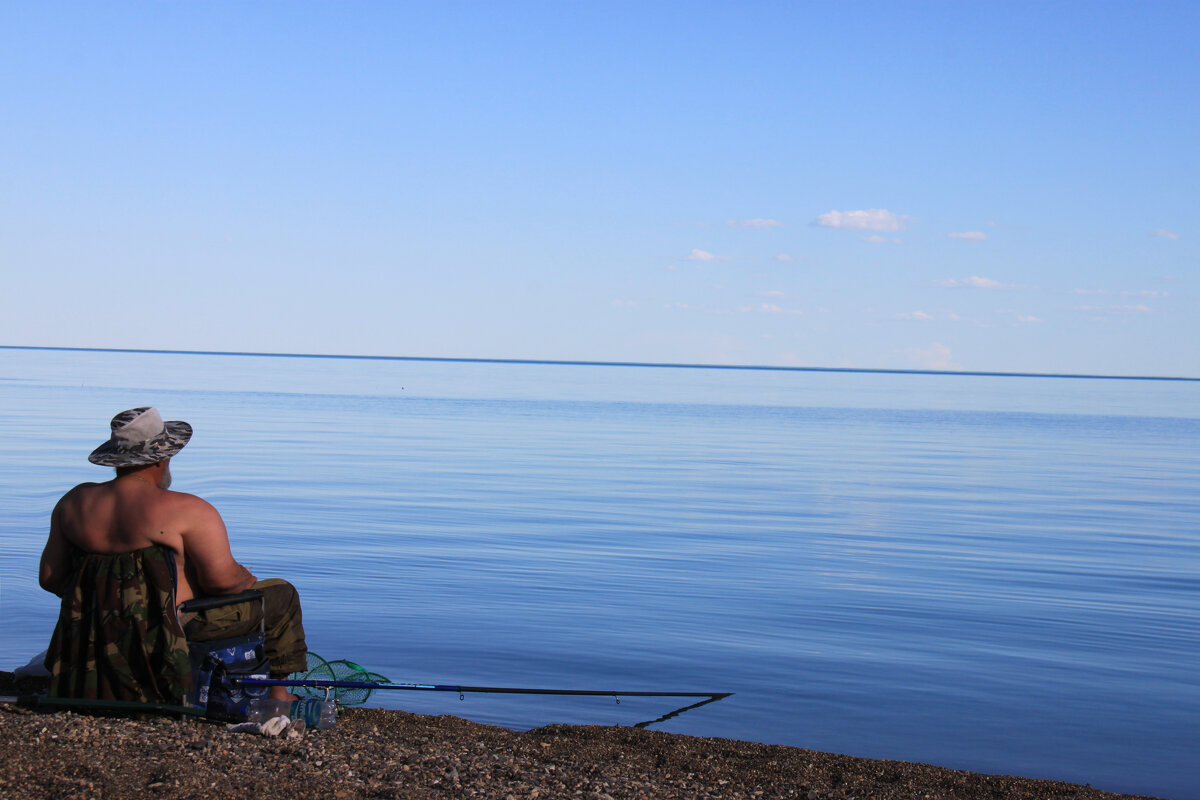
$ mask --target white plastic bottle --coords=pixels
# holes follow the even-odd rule
[[[306,728],[328,729],[336,723],[337,715],[336,703],[332,700],[302,699],[291,701],[262,698],[250,703],[247,720],[261,723],[283,714],[294,720],[304,720]]]

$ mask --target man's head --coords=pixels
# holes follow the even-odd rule
[[[164,422],[156,408],[151,407],[139,407],[119,413],[112,418],[110,439],[99,446],[89,456],[89,461],[98,465],[116,467],[138,467],[169,460],[187,444],[192,434],[192,428],[188,423],[180,421]]]

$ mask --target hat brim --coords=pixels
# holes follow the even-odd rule
[[[111,440],[103,443],[89,455],[88,460],[97,465],[113,467],[136,466],[156,463],[172,457],[184,448],[192,436],[192,428],[189,423],[182,421],[166,421],[164,425],[164,434],[152,441],[144,443],[136,448],[116,448]]]

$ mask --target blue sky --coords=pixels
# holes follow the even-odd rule
[[[9,301],[0,320],[0,344],[396,355],[1200,376],[1199,57],[1200,4],[1163,2],[660,3],[29,3],[0,5],[0,255]]]

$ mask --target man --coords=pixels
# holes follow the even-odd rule
[[[116,477],[104,483],[84,483],[67,492],[52,511],[49,535],[40,563],[40,586],[64,599],[46,663],[52,674],[51,693],[68,696],[179,702],[190,679],[183,640],[206,641],[244,635],[264,623],[272,678],[307,669],[305,643],[298,595],[290,583],[277,579],[260,581],[233,558],[225,525],[217,510],[199,497],[171,490],[170,460],[189,442],[193,430],[187,422],[164,422],[155,407],[141,407],[118,413],[111,421],[111,437],[89,455],[91,463],[116,468]],[[265,598],[180,617],[176,606],[195,597],[236,594],[251,588],[262,591]],[[292,699],[285,687],[271,687],[276,699]]]

